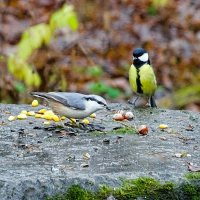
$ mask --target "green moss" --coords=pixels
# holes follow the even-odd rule
[[[109,131],[103,131],[105,132],[100,131],[96,131],[90,132],[91,135],[96,136],[102,135],[105,134],[120,134],[118,135],[123,134],[133,134],[137,133],[136,129],[135,129],[132,127],[120,127],[113,130]]]
[[[100,187],[98,191],[94,192],[82,188],[78,185],[73,185],[67,190],[65,194],[46,198],[46,200],[103,200],[108,198],[111,194],[114,198],[122,200],[130,200],[140,198],[148,200],[177,200],[181,199],[186,200],[199,200],[200,194],[200,190],[199,183],[195,184],[189,181],[187,182],[183,182],[180,186],[175,186],[175,184],[168,182],[162,183],[152,178],[145,177],[141,177],[133,180],[123,180],[121,187],[117,188],[112,188],[105,185]],[[192,177],[192,181],[194,180]]]
[[[130,127],[122,127],[111,131],[111,133],[118,134],[135,134],[136,132],[136,130],[134,128]]]
[[[197,185],[195,185],[191,183],[183,183],[179,188],[179,192],[178,192],[181,197],[184,197],[184,199],[193,200],[199,200],[200,198],[200,187]]]
[[[140,178],[133,180],[125,180],[123,183],[122,187],[115,190],[113,194],[114,197],[124,200],[134,199],[138,197],[143,197],[146,199],[171,199],[174,197],[173,192],[174,185],[172,183],[168,182],[162,184],[158,181],[152,178],[140,177],[142,178]]]
[[[187,179],[192,180],[200,180],[200,172],[189,172],[191,173],[187,173],[185,176]]]
[[[98,192],[96,194],[96,199],[101,200],[105,199],[110,196],[113,192],[113,188],[112,188],[108,186],[104,185],[100,187]]]
[[[94,130],[96,131],[89,132],[90,135],[95,136],[101,136],[106,134],[106,132],[102,131]]]
[[[73,185],[69,188],[68,188],[67,192],[65,194],[61,195],[54,195],[56,196],[46,198],[46,200],[95,200],[95,194],[90,191],[82,188],[78,185]]]
[[[135,134],[136,133],[136,129],[132,127],[119,127],[118,129],[118,127],[110,131],[104,132],[107,134]]]
[[[179,190],[183,197],[186,199],[187,196],[187,199],[194,200],[199,200],[200,198],[200,172],[190,172],[185,175],[185,178],[187,178],[187,182],[182,183],[179,188]]]

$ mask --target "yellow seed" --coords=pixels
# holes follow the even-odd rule
[[[34,116],[35,114],[35,112],[33,111],[28,111],[27,114],[29,116]]]
[[[52,118],[55,122],[59,122],[60,120],[60,119],[57,115],[53,115],[53,118]]]
[[[25,110],[23,110],[19,113],[22,114],[26,114],[27,116],[27,111]]]
[[[84,119],[83,118],[82,123],[87,124],[89,124],[90,123],[88,119]]]
[[[168,125],[164,124],[160,124],[159,127],[160,129],[164,129],[168,128]]]
[[[52,123],[49,121],[44,121],[43,123],[44,125],[48,125]]]
[[[51,110],[46,110],[45,114],[48,115],[54,115],[54,112]]]
[[[67,118],[65,116],[60,116],[62,117],[59,119],[64,120]]]
[[[39,104],[37,100],[33,100],[31,105],[33,106],[31,107],[37,107]]]
[[[72,124],[75,123],[76,123],[76,119],[72,118],[70,118],[70,120]]]
[[[16,120],[16,116],[9,116],[8,120],[11,121],[12,121]]]
[[[42,114],[40,114],[36,113],[35,116],[35,118],[42,118]]]
[[[52,120],[53,119],[53,115],[50,115],[45,113],[45,115],[43,115],[43,118],[47,120]]]
[[[43,114],[48,110],[44,109],[42,109],[38,111],[39,114]]]
[[[44,119],[45,119],[45,115],[43,114],[41,114],[41,118]]]
[[[96,118],[96,113],[92,113],[90,116],[90,118]]]
[[[26,119],[27,117],[27,115],[25,114],[20,114],[16,117],[21,120],[22,119]]]

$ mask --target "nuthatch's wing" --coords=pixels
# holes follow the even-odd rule
[[[55,101],[60,103],[64,105],[65,106],[70,107],[72,109],[85,110],[84,97],[85,95],[79,93],[75,93],[59,92],[51,92],[47,93],[39,92],[32,92],[31,94],[34,96],[45,99],[45,100],[50,101]]]

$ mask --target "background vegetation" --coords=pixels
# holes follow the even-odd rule
[[[26,103],[30,101],[29,92],[38,90],[43,91],[59,90],[64,91],[74,91],[86,93],[96,93],[114,101],[125,101],[132,96],[128,81],[128,70],[132,60],[132,50],[136,47],[143,47],[148,50],[156,73],[159,86],[156,95],[160,107],[188,109],[196,111],[200,111],[200,15],[198,11],[200,7],[200,2],[191,0],[186,1],[172,0],[110,0],[106,1],[88,0],[39,0],[35,1],[13,0],[1,0],[0,6],[0,101],[4,103]]]

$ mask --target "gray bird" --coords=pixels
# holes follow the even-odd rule
[[[104,108],[110,109],[107,106],[106,100],[100,96],[96,95],[87,95],[79,93],[58,92],[47,92],[49,93],[41,92],[32,92],[31,95],[44,99],[48,102],[49,107],[57,114],[61,116],[65,116],[68,118],[82,119],[87,117],[93,113]]]

